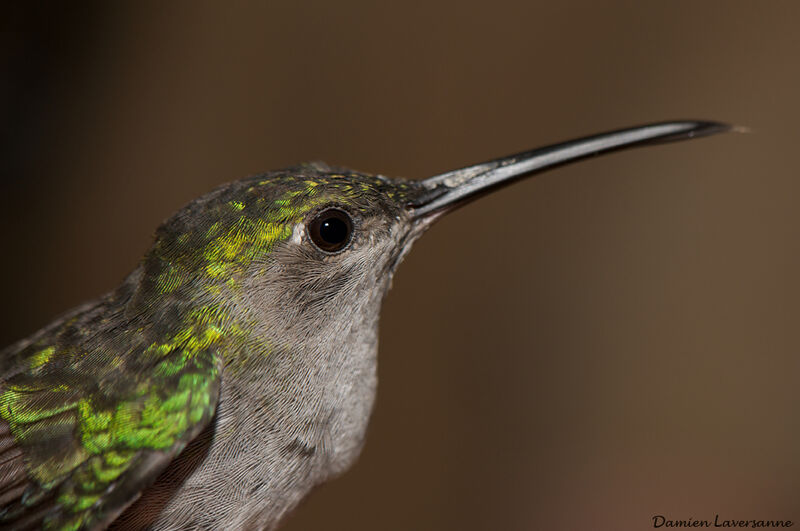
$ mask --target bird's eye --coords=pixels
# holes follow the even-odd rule
[[[353,231],[353,224],[349,215],[344,211],[337,208],[329,208],[318,213],[313,219],[308,227],[308,232],[311,239],[316,246],[323,251],[330,253],[338,252],[342,250],[350,243]]]

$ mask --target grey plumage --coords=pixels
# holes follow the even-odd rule
[[[374,176],[313,164],[257,176],[225,186],[191,203],[159,228],[153,248],[121,287],[97,302],[84,306],[3,352],[0,388],[0,455],[0,522],[10,527],[37,526],[70,529],[226,529],[274,529],[313,487],[349,469],[361,450],[376,391],[379,310],[395,270],[416,239],[446,212],[516,179],[587,156],[632,146],[696,137],[726,130],[726,126],[710,122],[669,122],[603,134],[499,159],[417,182]],[[55,451],[46,449],[58,436],[71,444],[59,462],[48,464]],[[53,409],[52,402],[65,388],[75,404]],[[115,411],[124,411],[128,424],[109,422]],[[190,395],[179,391],[186,382],[193,382]]]

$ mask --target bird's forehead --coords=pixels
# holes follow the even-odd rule
[[[337,203],[365,214],[382,210],[400,208],[409,201],[416,191],[416,187],[410,182],[349,171],[324,172],[314,171],[288,171],[272,174],[268,174],[249,179],[239,195],[242,208],[252,204],[261,210],[266,209],[287,221],[294,220],[315,209],[330,203]]]

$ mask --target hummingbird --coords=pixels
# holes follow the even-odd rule
[[[375,397],[379,311],[394,272],[417,238],[446,213],[487,193],[549,168],[620,149],[705,136],[730,129],[725,123],[676,120],[613,131],[511,155],[417,181],[371,175],[318,163],[305,164],[228,183],[186,205],[158,228],[151,248],[121,285],[103,297],[73,309],[35,333],[0,351],[0,528],[71,530],[128,529],[171,530],[274,529],[312,488],[345,472],[359,456]]]

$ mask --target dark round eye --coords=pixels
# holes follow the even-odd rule
[[[353,231],[353,224],[349,215],[342,210],[335,208],[329,208],[318,213],[311,222],[308,227],[308,231],[311,239],[318,248],[326,252],[332,253],[340,251],[348,245],[351,239]]]

